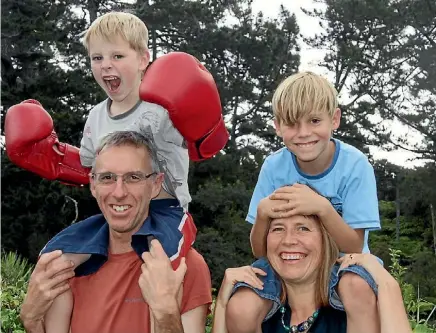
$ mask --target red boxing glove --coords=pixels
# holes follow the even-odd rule
[[[220,151],[227,143],[229,135],[224,123],[219,95],[216,85],[212,76],[207,70],[194,56],[181,52],[173,52],[157,58],[147,70],[142,81],[139,91],[141,99],[148,102],[158,104],[167,109],[174,126],[187,141],[190,159],[196,161],[207,159],[212,157]]]
[[[51,117],[43,108],[39,102],[35,100],[27,100],[19,104],[13,106],[7,111],[5,119],[5,134],[6,152],[12,162],[22,168],[37,174],[42,177],[51,180],[59,180],[66,183],[80,185],[89,183],[89,169],[82,167],[79,154],[79,149],[73,146],[59,142],[58,138],[53,129],[53,122]]]

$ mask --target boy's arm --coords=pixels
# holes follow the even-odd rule
[[[364,248],[364,244],[365,230],[375,230],[380,228],[376,182],[373,169],[366,157],[362,156],[354,165],[350,166],[352,171],[348,178],[341,196],[342,200],[342,216],[337,212],[327,199],[323,201],[329,203],[322,206],[318,214],[322,222],[337,244],[341,252],[350,253],[360,253]]]
[[[252,248],[253,254],[257,257],[262,251],[259,245],[264,243],[262,238],[265,233],[257,229],[263,229],[267,228],[270,220],[268,216],[264,214],[258,214],[259,210],[258,208],[261,200],[267,197],[274,192],[274,185],[271,176],[271,168],[268,163],[268,159],[266,159],[261,168],[256,186],[253,192],[253,194],[250,202],[249,209],[246,219],[246,221],[255,225],[256,225],[256,229],[252,228],[250,234],[250,241]]]
[[[80,144],[80,161],[83,166],[88,168],[92,167],[93,162],[95,158],[95,148],[92,139],[92,131],[93,129],[91,125],[92,121],[90,114],[86,121],[82,136]]]
[[[346,253],[361,253],[363,248],[365,231],[364,229],[354,229],[349,226],[342,218],[337,212],[327,199],[325,199],[326,202],[319,211],[318,216],[325,227],[327,231],[336,243],[340,251]]]

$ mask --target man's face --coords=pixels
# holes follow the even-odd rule
[[[142,225],[148,214],[150,200],[159,194],[161,187],[163,177],[160,173],[138,182],[124,182],[122,175],[129,173],[141,173],[147,175],[152,174],[151,158],[145,148],[139,148],[129,145],[109,147],[102,150],[96,158],[96,163],[94,172],[97,176],[91,180],[91,192],[96,199],[101,210],[111,230],[120,233],[129,233],[134,234]],[[98,180],[98,174],[114,173],[118,175],[116,182],[107,184]]]

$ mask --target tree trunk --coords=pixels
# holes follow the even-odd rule
[[[434,207],[432,203],[430,203],[430,207],[431,219],[432,224],[433,240],[433,245],[435,256],[436,254],[436,219],[434,209]]]
[[[88,8],[90,19],[90,23],[94,22],[96,19],[98,15],[99,1],[95,0],[92,0],[88,2]]]
[[[396,201],[395,199],[396,207],[396,239],[397,243],[399,241],[400,231],[400,193],[399,188],[400,184],[399,183],[399,178],[397,174],[396,191]]]

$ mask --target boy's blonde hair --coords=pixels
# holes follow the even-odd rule
[[[133,14],[121,12],[111,12],[103,15],[94,21],[86,32],[83,39],[83,44],[88,52],[90,45],[90,38],[98,38],[110,41],[119,36],[129,43],[130,47],[141,54],[144,54],[148,49],[148,30],[143,21]]]
[[[274,94],[272,100],[272,105],[275,118],[279,123],[290,124],[294,124],[300,120],[304,115],[315,115],[321,113],[328,113],[332,118],[338,106],[337,92],[333,85],[324,78],[312,72],[307,71],[295,74],[287,78],[279,85]]]

